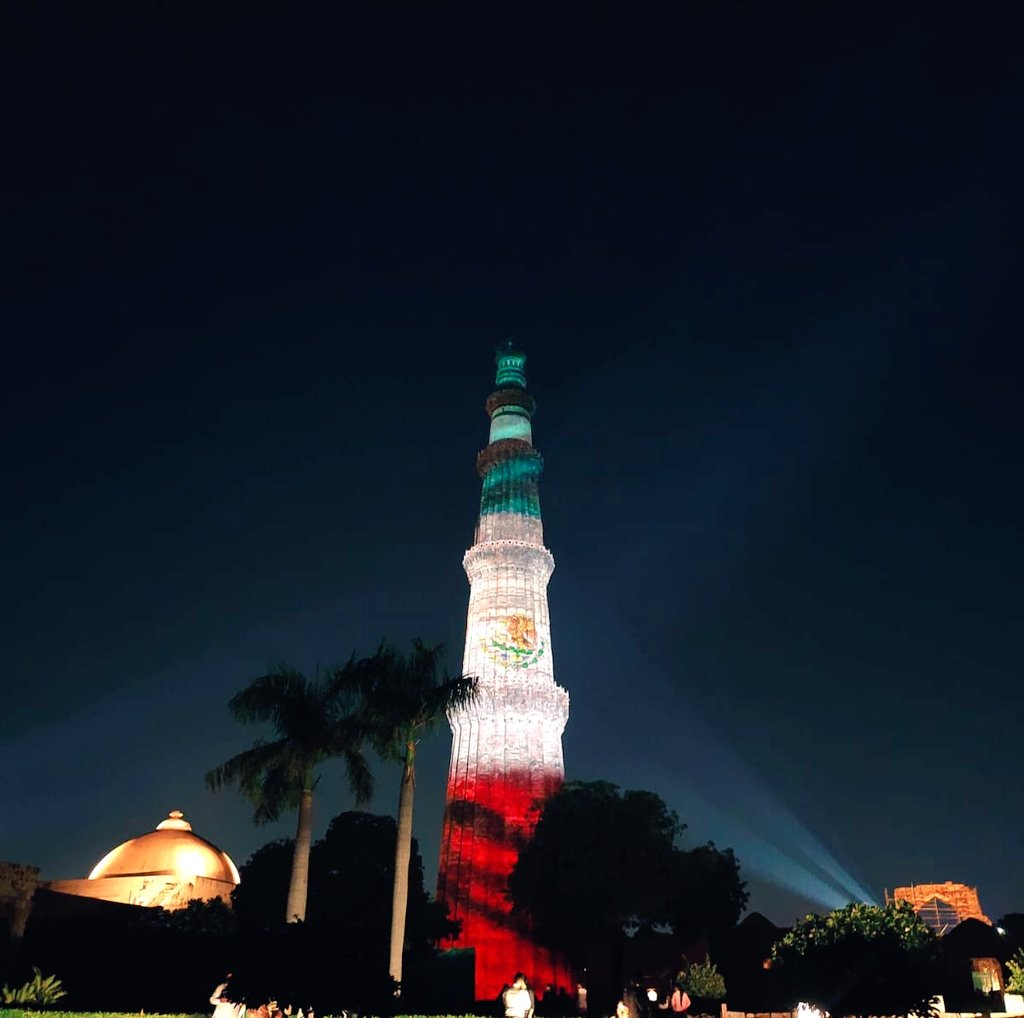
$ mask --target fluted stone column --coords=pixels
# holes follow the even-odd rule
[[[463,673],[479,677],[479,698],[469,707],[449,714],[453,738],[437,893],[463,927],[455,946],[474,948],[476,999],[493,999],[516,971],[523,971],[534,987],[569,986],[569,975],[560,959],[531,941],[528,930],[512,915],[506,895],[507,878],[538,817],[538,805],[562,785],[564,773],[561,739],[568,715],[569,694],[555,683],[547,587],[555,562],[544,544],[538,489],[543,460],[532,444],[533,399],[526,390],[525,355],[510,344],[497,352],[497,388],[486,403],[491,422],[489,445],[477,456],[483,491],[475,540],[463,560],[470,586]]]

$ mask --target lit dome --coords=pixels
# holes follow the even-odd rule
[[[173,810],[153,831],[122,843],[104,856],[89,874],[89,880],[115,877],[172,876],[181,881],[189,881],[199,876],[234,884],[241,882],[238,871],[230,856],[194,833],[180,810]]]

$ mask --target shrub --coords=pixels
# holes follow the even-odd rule
[[[883,908],[857,902],[822,916],[810,914],[773,946],[771,956],[772,969],[792,1007],[800,1000],[810,1001],[833,1014],[852,1016],[891,1015],[929,1015],[933,1012],[932,995],[937,977],[937,937],[903,900]]]
[[[703,963],[690,965],[689,968],[679,973],[678,980],[681,984],[692,997],[710,1001],[719,1001],[725,999],[726,993],[726,987],[724,979],[713,962],[708,960]]]
[[[1007,961],[1007,965],[1010,975],[1006,985],[1007,991],[1011,993],[1020,994],[1024,993],[1024,947],[1018,949],[1012,958]]]
[[[34,977],[19,988],[13,989],[5,984],[0,990],[0,1000],[3,1004],[34,1008],[50,1007],[60,999],[67,995],[59,979],[54,975],[43,977],[39,967],[33,967]]]

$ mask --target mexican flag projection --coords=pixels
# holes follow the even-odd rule
[[[531,421],[536,403],[526,390],[525,355],[510,344],[498,350],[496,388],[485,404],[491,420],[489,445],[476,458],[483,488],[476,537],[463,562],[470,586],[463,673],[479,677],[479,692],[474,704],[449,714],[453,738],[438,880],[438,896],[463,926],[455,946],[475,949],[475,990],[477,999],[494,999],[516,971],[523,971],[534,988],[569,987],[569,973],[559,957],[531,942],[527,928],[512,913],[506,896],[507,880],[524,839],[529,838],[537,819],[537,805],[558,789],[565,778],[561,739],[568,715],[569,694],[555,682],[546,587],[555,563],[544,543],[538,491],[543,459],[533,447]]]

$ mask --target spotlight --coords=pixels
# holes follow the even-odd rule
[[[829,1012],[814,1005],[803,1002],[799,1002],[796,1011],[796,1018],[829,1018]]]

